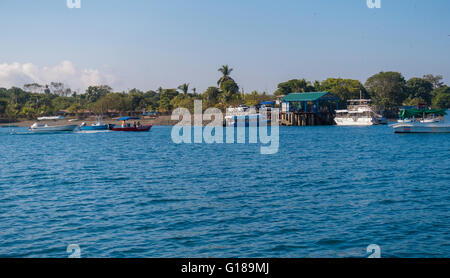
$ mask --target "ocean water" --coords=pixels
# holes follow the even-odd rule
[[[415,134],[395,135],[389,126],[361,127],[332,127],[280,127],[280,149],[276,155],[261,155],[259,144],[173,144],[170,135],[172,127],[155,127],[148,133],[125,133],[10,135],[8,129],[0,129],[0,257],[67,257],[68,244],[79,244],[82,257],[303,257],[365,257],[367,245],[374,244],[380,245],[382,257],[450,257],[450,134]]]

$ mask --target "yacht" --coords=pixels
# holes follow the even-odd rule
[[[355,99],[348,101],[348,108],[344,110],[336,110],[336,115],[334,119],[337,125],[342,126],[363,126],[380,125],[387,124],[386,118],[384,117],[375,110],[372,104],[372,100],[368,99]]]
[[[233,107],[227,108],[224,123],[223,125],[227,127],[251,127],[263,125],[270,125],[271,123],[270,117],[270,113],[264,114],[266,113],[258,113],[255,107],[249,107],[242,105],[241,106],[234,108]],[[262,108],[269,110],[272,108],[264,107]]]

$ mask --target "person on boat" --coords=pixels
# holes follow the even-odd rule
[[[141,124],[139,120],[137,123],[137,127],[141,127]]]
[[[122,127],[123,129],[126,125],[126,121],[122,121]]]

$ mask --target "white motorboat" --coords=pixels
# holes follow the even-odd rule
[[[254,107],[251,108],[243,105],[235,108],[231,107],[227,108],[224,122],[224,126],[229,127],[250,127],[264,125],[270,125],[271,123],[270,116],[270,112],[266,113],[258,113]],[[272,108],[263,108],[267,111]]]
[[[73,132],[77,127],[77,125],[68,125],[54,126],[46,124],[41,124],[35,123],[30,127],[30,131],[38,133],[50,132]]]
[[[62,116],[53,116],[47,117],[47,116],[45,117],[40,117],[36,118],[39,120],[37,121],[53,120],[55,121],[58,120],[62,120],[66,118]]]
[[[434,109],[405,109],[400,112],[400,118],[398,123],[391,125],[395,133],[450,133],[450,120],[446,116],[443,121],[441,117],[447,115],[446,110]]]
[[[336,115],[334,120],[338,126],[366,126],[387,124],[387,120],[381,115],[375,111],[372,105],[372,101],[369,99],[359,99],[355,100],[348,100],[348,109],[342,110],[336,110]]]
[[[104,123],[102,117],[99,117],[96,123],[89,125],[87,125],[84,121],[80,126],[80,130],[83,131],[103,131],[108,130],[110,129],[110,125]]]

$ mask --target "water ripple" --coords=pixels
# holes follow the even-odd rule
[[[368,244],[380,244],[383,257],[450,257],[450,217],[449,213],[450,195],[450,136],[446,134],[429,136],[413,135],[397,136],[387,127],[357,128],[323,127],[305,128],[281,128],[280,152],[272,156],[259,155],[259,145],[175,145],[170,140],[170,127],[155,127],[150,133],[142,134],[111,133],[107,134],[10,135],[0,130],[0,257],[66,257],[67,244],[79,244],[85,257],[365,257]]]

